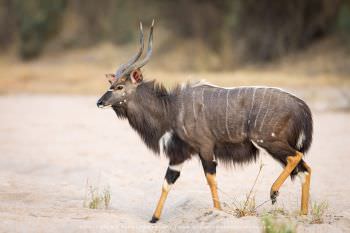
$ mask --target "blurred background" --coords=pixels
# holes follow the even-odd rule
[[[348,87],[350,82],[350,0],[282,0],[278,1],[258,0],[224,0],[220,1],[196,0],[161,1],[157,0],[140,1],[132,0],[101,0],[97,3],[92,0],[51,0],[0,0],[0,93],[59,93],[98,94],[107,87],[104,77],[104,73],[113,73],[119,65],[128,60],[138,49],[138,24],[142,20],[146,33],[153,18],[155,19],[154,55],[144,70],[146,78],[159,80],[169,87],[179,81],[205,79],[216,84],[228,86],[245,85],[263,85],[286,86],[296,89],[307,87],[323,88],[332,86],[340,87],[339,98],[349,98],[344,87]]]

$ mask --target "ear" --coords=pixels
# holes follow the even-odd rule
[[[133,71],[130,74],[130,78],[133,84],[137,84],[142,82],[143,78],[143,76],[140,69],[137,69]]]
[[[116,81],[116,77],[115,74],[107,74],[105,75],[108,80],[109,83],[111,84]]]

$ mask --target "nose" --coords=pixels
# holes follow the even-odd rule
[[[104,101],[100,99],[99,101],[98,99],[97,106],[97,107],[101,108],[104,107]]]

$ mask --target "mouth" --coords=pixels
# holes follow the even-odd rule
[[[112,107],[112,105],[99,105],[98,107],[102,109],[104,109]]]

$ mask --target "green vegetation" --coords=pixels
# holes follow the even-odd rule
[[[246,200],[239,202],[235,202],[235,197],[233,200],[234,202],[230,205],[226,203],[223,203],[226,208],[226,212],[230,214],[234,215],[238,217],[250,216],[254,216],[258,213],[256,211],[257,207],[256,204],[255,197],[253,194],[254,189],[259,177],[260,177],[263,166],[262,162],[261,161],[258,173],[255,179],[249,192],[246,196]]]
[[[296,233],[296,224],[294,223],[290,220],[284,219],[280,219],[272,215],[266,215],[262,217],[263,233]]]
[[[322,224],[324,221],[325,214],[328,209],[328,202],[324,201],[323,201],[319,203],[316,202],[312,203],[311,210],[311,222],[309,223],[316,224]]]

